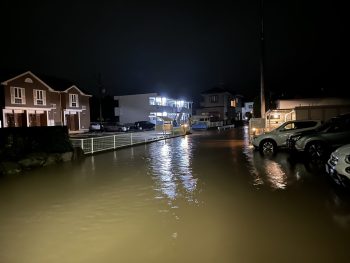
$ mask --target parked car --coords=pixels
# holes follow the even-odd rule
[[[284,123],[275,129],[270,132],[265,133],[258,136],[254,136],[252,142],[253,146],[257,149],[264,153],[270,152],[271,153],[275,153],[278,148],[287,146],[286,142],[289,136],[301,131],[313,130],[322,125],[321,121],[315,120],[295,120],[293,121],[288,121]]]
[[[344,115],[340,115],[331,119],[315,131],[311,133],[297,134],[291,136],[289,140],[289,144],[296,150],[300,152],[306,152],[309,157],[314,158],[319,158],[321,159],[327,157],[331,151],[343,145],[350,143],[350,114],[346,114]]]
[[[103,125],[104,131],[109,132],[125,132],[129,130],[129,127],[125,126],[126,125],[121,125],[117,123],[113,122],[107,122],[109,123],[104,123]]]
[[[326,171],[335,181],[337,183],[342,186],[349,187],[350,185],[350,144],[348,144],[338,148],[338,149],[333,152],[332,153],[326,165]]]
[[[134,125],[133,129],[138,130],[153,130],[155,128],[155,124],[152,123],[148,121],[137,121],[139,122],[135,122]]]
[[[89,127],[89,131],[103,131],[103,125],[98,122],[91,122]]]

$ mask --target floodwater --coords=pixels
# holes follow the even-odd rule
[[[205,131],[186,136],[87,157],[83,161],[42,168],[19,176],[0,179],[0,262],[36,262],[221,262],[349,262],[348,249],[350,242],[350,202],[335,190],[323,172],[312,164],[294,160],[285,151],[269,158],[262,156],[249,147],[246,128],[224,131]]]

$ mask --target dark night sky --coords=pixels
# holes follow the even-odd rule
[[[253,96],[258,94],[259,86],[259,0],[194,2],[186,1],[163,1],[158,3],[150,1],[44,1],[27,1],[1,0],[0,5],[1,15],[0,20],[1,38],[0,69],[22,69],[72,80],[84,90],[93,94],[97,93],[97,76],[101,71],[103,84],[111,95],[164,91],[167,95],[192,99],[202,91],[222,83],[229,85],[236,91],[245,95]],[[293,94],[314,93],[320,94],[321,89],[325,92],[349,88],[345,81],[345,67],[347,48],[344,42],[346,37],[345,22],[345,7],[335,1],[313,1],[297,0],[271,1],[265,0],[265,58],[266,88],[275,93],[293,89]]]

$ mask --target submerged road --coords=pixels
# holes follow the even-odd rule
[[[86,157],[83,161],[42,168],[16,177],[0,178],[0,262],[212,262],[348,262],[347,248],[350,243],[350,203],[347,197],[335,189],[318,165],[293,159],[286,151],[271,157],[264,157],[250,148],[245,127],[222,131],[204,131],[185,136]]]

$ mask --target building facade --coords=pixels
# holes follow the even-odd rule
[[[146,120],[156,124],[162,121],[162,117],[167,117],[177,122],[178,124],[187,122],[192,115],[192,102],[190,101],[181,100],[164,97],[156,93],[149,93],[145,94],[141,94],[118,96],[114,96],[115,104],[115,115],[117,122],[124,124],[129,123],[133,123],[139,121],[144,121]]]
[[[201,97],[200,108],[196,110],[196,115],[206,115],[211,117],[215,121],[222,121],[226,124],[234,123],[233,121],[242,119],[242,97],[238,95],[235,96],[227,90],[220,88],[213,88],[208,90],[201,93]]]
[[[82,131],[88,130],[90,122],[90,113],[89,98],[91,96],[84,93],[77,87],[73,85],[69,87],[66,87],[61,90],[48,84],[31,72],[27,71],[10,79],[3,81],[1,89],[2,96],[1,111],[2,109],[1,120],[2,127],[22,127],[45,126],[51,126],[66,125],[71,132]]]
[[[243,119],[249,119],[249,116],[253,116],[253,110],[254,102],[245,102],[244,105],[244,107],[242,107],[242,115]]]

